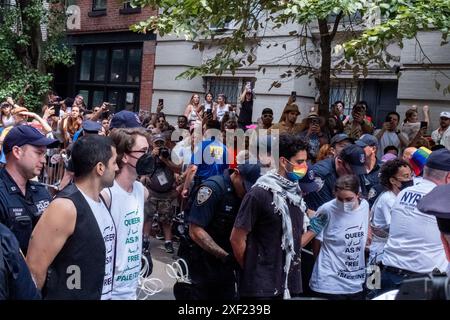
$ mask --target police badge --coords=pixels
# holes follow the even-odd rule
[[[198,190],[197,197],[197,204],[200,205],[201,205],[209,199],[212,194],[212,189],[208,187],[204,186],[203,186]]]

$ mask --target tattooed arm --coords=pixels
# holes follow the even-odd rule
[[[226,258],[229,253],[222,249],[212,238],[203,228],[195,224],[191,223],[189,226],[189,234],[192,240],[200,246],[204,250],[216,257],[222,260]]]

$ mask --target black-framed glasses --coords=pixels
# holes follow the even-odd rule
[[[147,150],[131,150],[130,153],[142,153],[144,154],[149,152],[149,149],[145,149]]]

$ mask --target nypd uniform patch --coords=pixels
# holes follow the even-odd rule
[[[321,177],[317,176],[316,176],[314,180],[317,185],[318,185],[318,189],[317,192],[321,190],[324,185],[324,182]]]
[[[199,188],[197,195],[197,204],[200,205],[201,205],[209,199],[212,194],[212,189],[208,187],[204,186],[203,186]]]
[[[371,188],[368,194],[368,199],[372,199],[373,198],[376,196],[377,196],[377,192],[375,188]]]

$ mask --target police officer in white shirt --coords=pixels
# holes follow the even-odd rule
[[[382,263],[381,287],[383,292],[398,288],[402,281],[410,277],[419,276],[438,270],[445,273],[448,264],[435,217],[419,211],[417,205],[422,198],[437,186],[446,184],[450,182],[450,150],[442,149],[434,152],[430,155],[424,168],[424,178],[421,183],[405,189],[399,193],[392,209],[392,215],[389,236],[384,252]]]

